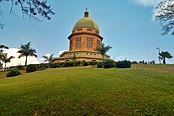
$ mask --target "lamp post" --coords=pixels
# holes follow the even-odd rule
[[[160,47],[156,48],[158,49],[158,55],[160,54]],[[161,60],[160,56],[158,56],[159,59],[159,64],[161,64]]]

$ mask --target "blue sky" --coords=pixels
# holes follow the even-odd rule
[[[19,48],[21,44],[25,44],[31,40],[32,48],[36,49],[39,58],[48,53],[54,53],[54,56],[58,56],[58,52],[64,50],[68,50],[69,42],[67,38],[71,33],[73,27],[78,20],[83,17],[84,10],[87,6],[91,18],[99,25],[101,36],[105,37],[104,38],[104,43],[113,47],[108,53],[111,57],[119,60],[123,60],[125,59],[133,61],[136,60],[138,61],[143,60],[149,61],[154,60],[158,63],[157,51],[156,47],[160,47],[162,51],[169,51],[174,56],[174,37],[170,35],[163,36],[159,33],[161,33],[161,28],[158,22],[152,20],[153,12],[155,6],[159,0],[94,0],[49,0],[48,4],[51,4],[53,9],[56,14],[53,16],[51,21],[48,21],[41,18],[43,22],[29,21],[28,17],[23,18],[21,13],[18,8],[14,9],[18,17],[14,18],[9,12],[9,4],[1,4],[1,10],[5,11],[3,17],[0,17],[0,22],[5,23],[5,29],[0,31],[0,43],[7,45],[12,48]],[[174,59],[172,59],[167,61],[170,63],[174,63]]]

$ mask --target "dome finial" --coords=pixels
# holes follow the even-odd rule
[[[84,17],[89,17],[89,12],[87,11],[88,9],[86,7],[86,10],[84,14]]]

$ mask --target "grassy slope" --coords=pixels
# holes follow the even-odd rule
[[[148,115],[152,114],[161,115],[174,115],[174,72],[169,72],[157,70],[147,70],[147,67],[141,67],[138,65],[134,65],[133,69],[107,69],[85,68],[76,68],[54,69],[39,71],[32,73],[21,75],[17,77],[11,78],[6,78],[0,79],[0,116],[7,115],[73,115],[114,115],[112,114],[121,115]],[[171,67],[174,67],[174,66],[167,66],[163,68]]]

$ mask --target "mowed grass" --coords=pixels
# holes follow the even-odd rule
[[[49,69],[41,71],[30,73],[26,73],[16,77],[10,78],[3,78],[4,73],[0,72],[0,116],[19,116],[19,115],[23,116],[28,115],[41,116],[43,115],[48,116],[52,115],[53,116],[66,115],[64,116],[77,115],[119,115],[123,116],[136,115],[165,115],[170,116],[174,115],[174,71],[165,69],[174,69],[174,65],[133,65],[132,69],[119,69],[115,68],[111,69],[83,68],[73,68]]]

